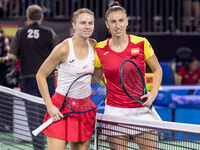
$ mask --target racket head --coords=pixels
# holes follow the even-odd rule
[[[75,80],[72,83],[69,88],[65,97],[65,102],[70,109],[72,111],[69,113],[64,113],[64,115],[75,113],[85,113],[93,110],[100,106],[103,103],[107,96],[107,86],[103,78],[97,74],[93,73],[87,73],[80,76]]]
[[[143,103],[141,99],[140,98],[141,96],[146,94],[147,92],[145,82],[141,71],[135,62],[131,60],[127,60],[123,61],[120,67],[119,74],[120,83],[122,87],[122,88],[128,97],[133,100],[138,102]]]

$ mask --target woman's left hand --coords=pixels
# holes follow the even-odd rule
[[[147,94],[142,96],[141,99],[146,98],[147,98],[147,101],[142,104],[142,105],[146,107],[150,107],[155,99],[157,95],[157,94],[151,92],[147,92]]]

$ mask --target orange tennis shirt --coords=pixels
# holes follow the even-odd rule
[[[154,52],[150,44],[146,38],[144,38],[132,35],[128,35],[129,40],[127,48],[124,51],[120,52],[116,52],[112,50],[109,46],[109,42],[110,38],[109,38],[104,41],[97,43],[96,47],[95,56],[95,67],[98,68],[102,68],[104,73],[104,77],[105,77],[108,88],[108,93],[106,101],[106,104],[111,106],[125,108],[132,108],[143,107],[141,103],[135,102],[129,98],[128,97],[124,92],[120,84],[119,77],[119,71],[121,63],[125,60],[129,59],[133,56],[137,57],[135,58],[137,59],[131,59],[137,64],[141,71],[144,77],[145,71],[145,60],[146,60],[151,57],[154,53]]]

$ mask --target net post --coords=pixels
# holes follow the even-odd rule
[[[95,130],[94,143],[94,150],[98,150],[98,138],[97,125],[97,115],[95,118]]]

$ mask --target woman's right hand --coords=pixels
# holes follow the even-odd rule
[[[47,110],[49,114],[53,120],[54,122],[58,121],[64,117],[63,115],[56,106],[52,105],[50,106],[49,107],[48,105]]]

